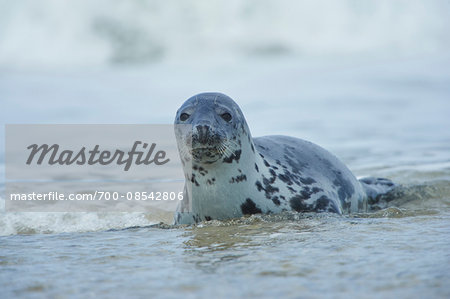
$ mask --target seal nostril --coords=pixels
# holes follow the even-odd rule
[[[196,129],[198,136],[198,141],[203,144],[206,144],[210,136],[210,127],[207,125],[198,125],[197,124]]]

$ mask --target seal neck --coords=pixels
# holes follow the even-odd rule
[[[263,159],[258,152],[251,137],[246,135],[241,136],[241,147],[237,149],[230,155],[213,164],[201,164],[193,162],[192,167],[192,174],[185,172],[187,185],[186,190],[190,199],[191,211],[197,214],[211,217],[211,219],[222,219],[242,216],[241,205],[247,198],[252,197],[257,190],[263,174],[265,175],[268,171]]]

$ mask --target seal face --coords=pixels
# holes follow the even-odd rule
[[[334,156],[322,148],[307,141],[287,136],[269,136],[252,138],[244,116],[237,104],[228,96],[218,93],[202,93],[188,99],[177,111],[175,124],[192,124],[192,132],[175,131],[181,160],[189,163],[183,163],[186,181],[185,188],[185,198],[178,207],[175,216],[175,224],[189,224],[201,221],[216,219],[221,220],[238,217],[249,214],[263,213],[268,214],[286,211],[309,212],[331,212],[340,214],[367,210],[367,195],[365,190],[375,190],[364,186],[374,181],[368,180],[362,182],[358,181],[348,168]]]

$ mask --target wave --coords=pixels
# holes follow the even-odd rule
[[[163,228],[172,228],[172,212],[155,210],[151,213],[30,213],[23,213],[0,212],[0,236],[22,234],[39,234],[85,232],[113,230],[119,230],[140,227],[147,227],[151,226]],[[389,200],[381,200],[375,207],[373,212],[352,214],[348,218],[399,218],[438,214],[441,209],[447,209],[450,205],[450,184],[446,181],[435,181],[437,182],[416,185],[400,186],[394,189],[389,196]],[[324,219],[340,219],[341,217],[335,214],[323,213],[303,213],[287,212],[282,214],[270,215],[255,215],[224,221],[210,221],[199,225],[216,226],[224,226],[244,224],[252,224],[260,222],[307,221],[311,219],[320,221]]]
[[[50,234],[82,232],[90,232],[125,229],[133,227],[145,227],[157,224],[161,222],[166,222],[170,223],[172,218],[172,213],[164,212],[159,212],[153,213],[139,213],[135,212],[129,213],[74,213],[66,212],[62,213],[28,212],[4,212],[0,213],[0,236],[23,234],[27,235],[32,234]]]

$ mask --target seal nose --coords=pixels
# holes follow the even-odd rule
[[[202,143],[200,144],[205,144],[207,143],[209,138],[210,138],[211,133],[211,129],[209,125],[197,125],[195,128],[196,130],[198,142]]]

